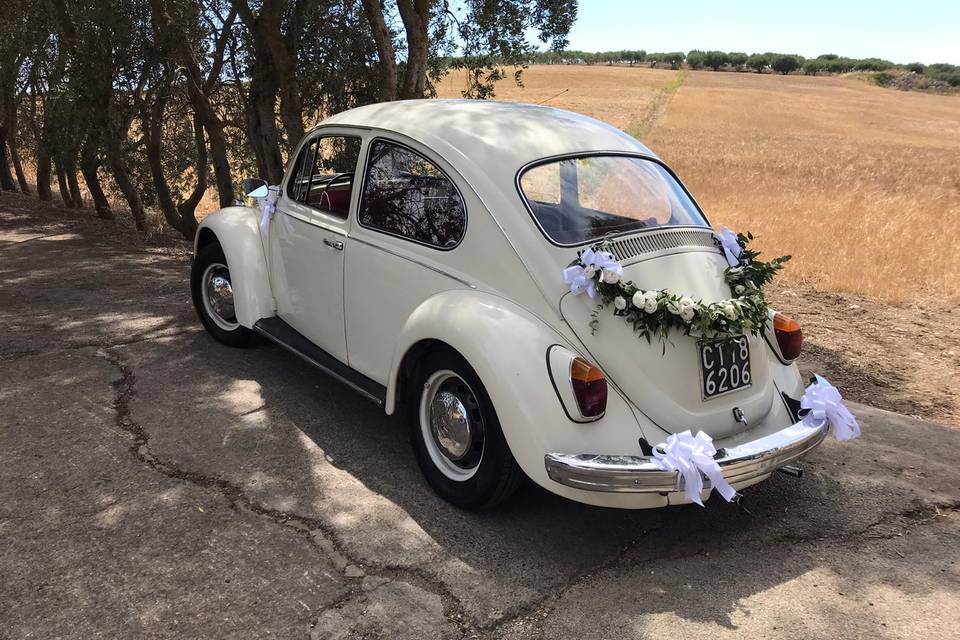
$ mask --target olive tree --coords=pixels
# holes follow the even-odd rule
[[[773,58],[771,64],[771,68],[775,71],[784,75],[786,75],[794,71],[800,67],[800,63],[797,57],[792,55],[780,55]]]
[[[759,73],[762,73],[764,69],[770,65],[770,58],[765,54],[754,53],[748,57],[745,65]]]
[[[728,57],[726,53],[721,51],[709,51],[704,54],[703,60],[704,65],[709,67],[716,71],[718,70],[728,62]]]

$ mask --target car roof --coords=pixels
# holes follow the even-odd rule
[[[524,164],[547,157],[571,153],[605,151],[638,153],[655,157],[651,151],[631,136],[604,122],[573,112],[540,105],[482,100],[423,99],[378,103],[341,112],[320,123],[318,127],[330,125],[363,127],[393,132],[417,141],[438,152],[459,169],[466,169],[457,158],[469,159],[489,175],[499,169],[513,175]]]
[[[601,152],[626,153],[657,157],[633,137],[603,122],[573,112],[537,105],[475,100],[437,100],[431,99],[374,104],[339,113],[320,123],[317,128],[328,126],[365,128],[375,132],[386,132],[419,143],[454,169],[483,203],[484,208],[500,228],[530,275],[544,292],[564,287],[556,266],[567,264],[575,254],[572,249],[552,245],[537,228],[519,195],[516,181],[522,166],[552,156]],[[544,299],[555,299],[553,292]]]

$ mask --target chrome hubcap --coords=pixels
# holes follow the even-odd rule
[[[485,433],[482,415],[476,396],[464,380],[452,370],[440,370],[431,375],[424,386],[420,409],[420,419],[424,442],[433,464],[447,477],[459,481],[467,480],[475,474],[483,456],[485,440]]]
[[[233,291],[228,268],[224,265],[219,263],[213,263],[206,268],[202,280],[204,302],[208,315],[218,326],[226,330],[233,330],[239,326],[236,319]]]
[[[435,395],[431,404],[430,417],[433,436],[442,452],[450,459],[454,461],[461,459],[468,452],[472,440],[470,423],[466,408],[459,398],[449,391],[441,391]]]

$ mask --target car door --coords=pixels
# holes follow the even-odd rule
[[[354,179],[362,145],[361,136],[341,130],[321,130],[304,140],[288,173],[269,231],[271,283],[275,294],[278,316],[319,347],[343,362],[347,361],[343,298],[343,275],[350,211],[355,198]]]
[[[432,295],[456,287],[469,286],[441,256],[451,256],[464,237],[467,221],[466,204],[458,187],[436,159],[394,140],[378,136],[368,141],[361,193],[358,197],[356,224],[351,230],[352,252],[347,256],[345,304],[348,331],[349,361],[351,368],[382,384],[386,384],[398,336],[413,310]]]

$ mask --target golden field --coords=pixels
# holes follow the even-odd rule
[[[679,72],[646,68],[535,66],[524,71],[522,88],[505,79],[497,88],[497,99],[547,104],[588,114],[636,134],[676,170],[714,223],[753,233],[766,255],[789,253],[795,257],[781,277],[784,282],[812,285],[823,290],[856,293],[882,300],[900,302],[936,299],[960,302],[960,245],[956,239],[960,216],[960,96],[894,91],[849,78],[790,76],[701,71]],[[441,97],[457,97],[462,87],[462,77],[448,76],[437,85]]]

